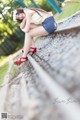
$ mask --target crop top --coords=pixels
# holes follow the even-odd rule
[[[40,24],[44,21],[44,19],[50,16],[53,16],[52,12],[47,12],[47,14],[40,11],[36,12],[32,15],[31,20],[32,21],[29,23]],[[30,9],[30,11],[31,11],[31,10]],[[39,13],[39,14],[38,15],[38,13]]]

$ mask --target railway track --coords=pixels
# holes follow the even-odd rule
[[[79,67],[80,61],[80,40],[79,42],[80,34],[80,27],[79,25],[75,25],[75,26],[71,28],[69,27],[62,29],[64,30],[58,29],[55,33],[51,35],[46,37],[42,37],[41,40],[36,41],[36,45],[38,45],[38,51],[33,57],[27,56],[29,57],[29,61],[21,66],[19,74],[14,78],[12,80],[10,77],[11,68],[13,65],[13,63],[10,63],[8,73],[6,77],[5,78],[5,82],[7,79],[7,81],[3,86],[0,91],[0,112],[2,113],[7,112],[7,114],[8,120],[16,119],[17,120],[21,120],[19,119],[26,120],[80,120],[79,114],[80,112],[80,95],[79,97],[80,89],[80,65]],[[73,20],[70,17],[69,21]],[[38,66],[35,65],[38,63]],[[60,25],[62,24],[61,22]]]

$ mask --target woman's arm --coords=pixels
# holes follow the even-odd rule
[[[30,10],[28,10],[24,9],[24,12],[26,16],[25,21],[25,27],[23,24],[24,28],[20,29],[24,32],[29,32],[30,24],[31,18],[34,13],[34,11]]]
[[[20,28],[23,29],[25,27],[26,23],[26,19],[24,18],[20,25]]]

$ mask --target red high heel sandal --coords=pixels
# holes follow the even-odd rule
[[[19,65],[22,63],[27,61],[29,59],[26,57],[21,57],[20,59],[14,62],[14,64]],[[22,59],[23,59],[23,60],[22,61]]]
[[[35,53],[36,53],[37,49],[36,47],[30,47],[30,51],[28,53],[32,52],[31,56],[32,55]],[[23,52],[24,52],[23,48],[22,51]]]

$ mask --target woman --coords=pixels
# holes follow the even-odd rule
[[[25,8],[23,9],[17,9],[13,11],[13,20],[16,21],[20,22],[20,28],[24,33],[25,31],[25,40],[24,45],[23,56],[18,60],[14,62],[16,63],[14,64],[19,65],[24,62],[28,60],[28,58],[26,56],[31,48],[32,49],[33,49],[33,53],[36,52],[36,48],[32,48],[31,47],[32,42],[33,38],[39,36],[43,36],[53,33],[56,29],[56,23],[53,16],[52,12],[48,12],[42,9],[36,8]]]

